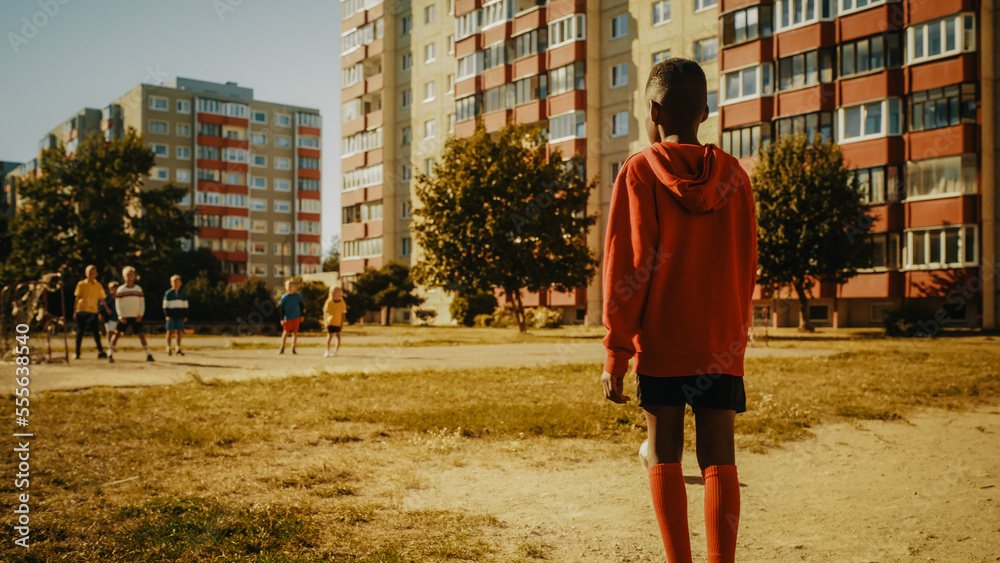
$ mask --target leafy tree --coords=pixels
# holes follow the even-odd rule
[[[800,305],[799,331],[811,331],[808,315],[809,288],[816,282],[843,283],[856,274],[856,270],[871,263],[871,247],[867,235],[873,220],[867,213],[860,193],[854,186],[844,165],[840,147],[832,142],[821,142],[817,136],[810,142],[803,135],[782,137],[761,152],[752,173],[752,183],[757,207],[759,284],[775,287],[791,286],[795,291]]]
[[[425,255],[414,267],[414,278],[422,284],[466,291],[488,291],[500,287],[514,308],[519,328],[523,332],[527,329],[521,291],[569,290],[586,284],[596,272],[597,259],[586,243],[587,232],[596,222],[597,214],[586,215],[587,200],[597,181],[587,184],[573,161],[564,162],[560,151],[549,151],[541,131],[522,125],[510,125],[491,136],[480,122],[474,134],[465,139],[449,138],[430,175],[418,174],[417,200],[423,204],[414,210],[414,234]]]
[[[44,150],[40,158],[40,176],[18,182],[18,199],[24,203],[11,224],[12,247],[3,269],[3,278],[9,281],[37,278],[45,272],[60,271],[67,277],[67,283],[83,278],[86,265],[95,264],[103,279],[119,277],[122,266],[132,265],[147,276],[165,271],[180,248],[180,240],[192,236],[196,230],[191,219],[191,211],[184,211],[178,205],[188,190],[170,184],[158,189],[143,189],[142,179],[152,168],[156,158],[142,136],[130,128],[122,139],[107,141],[97,132],[82,140],[74,154],[68,157],[64,147]]]
[[[368,311],[383,311],[383,324],[389,325],[391,317],[391,310],[395,308],[409,308],[422,304],[424,299],[414,294],[415,285],[410,275],[410,268],[397,262],[388,262],[378,270],[369,268],[356,277],[353,290],[346,293],[349,319],[358,320]]]
[[[322,263],[322,272],[339,272],[340,258],[340,249],[339,247],[340,237],[335,235],[331,238],[331,248],[327,256]]]
[[[496,297],[490,292],[475,291],[473,292],[459,292],[453,299],[449,308],[452,318],[456,320],[464,326],[473,326],[475,322],[475,317],[479,315],[487,314],[492,314],[496,308],[498,304]]]

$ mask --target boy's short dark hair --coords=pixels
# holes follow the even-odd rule
[[[671,58],[654,65],[646,84],[646,99],[656,103],[678,121],[700,121],[707,103],[707,81],[703,70],[695,61],[681,58]]]

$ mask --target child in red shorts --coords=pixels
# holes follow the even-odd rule
[[[713,145],[701,145],[697,136],[699,125],[708,118],[706,77],[694,61],[672,58],[655,65],[646,84],[647,132],[651,146],[629,158],[617,176],[612,196],[604,254],[603,291],[603,320],[608,332],[603,342],[608,353],[602,380],[605,397],[619,404],[628,402],[621,389],[630,358],[636,356],[637,397],[648,421],[648,473],[653,503],[669,562],[691,562],[685,486],[681,469],[685,408],[690,403],[695,416],[698,460],[705,483],[705,508],[709,562],[734,562],[740,507],[740,493],[735,462],[734,431],[735,414],[746,410],[743,365],[757,265],[756,222],[750,180],[736,159]]]
[[[291,350],[292,354],[297,354],[296,347],[298,330],[304,313],[304,299],[302,295],[296,292],[296,283],[291,279],[285,280],[286,293],[282,295],[279,301],[278,308],[281,314],[282,336],[281,347],[277,354],[284,354],[286,341],[289,334],[292,336],[292,346]]]

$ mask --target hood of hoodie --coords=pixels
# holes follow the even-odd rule
[[[733,158],[711,143],[701,146],[663,142],[647,147],[643,152],[660,185],[674,197],[688,210],[695,213],[705,213],[715,211],[724,207],[738,184],[735,177],[723,179],[721,175],[723,171],[739,167],[738,163],[729,163],[724,161]]]

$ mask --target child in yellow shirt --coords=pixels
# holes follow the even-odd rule
[[[336,356],[339,350],[341,343],[341,330],[346,318],[346,304],[343,298],[341,287],[333,287],[330,290],[328,299],[324,302],[324,314],[325,322],[328,331],[328,335],[324,357]],[[335,335],[337,342],[335,350],[331,353],[330,350],[331,341]]]

